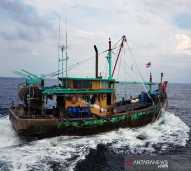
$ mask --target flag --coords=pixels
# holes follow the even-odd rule
[[[145,64],[145,67],[148,68],[151,66],[151,62],[149,62]]]

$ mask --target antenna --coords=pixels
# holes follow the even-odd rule
[[[60,63],[60,44],[61,30],[61,18],[59,15],[59,19],[58,32],[58,58],[57,63],[58,61],[58,67],[57,65],[58,69],[57,67],[58,72],[57,75],[59,79],[59,77]]]
[[[66,26],[65,37],[65,45],[66,43],[65,48],[65,53],[66,63],[65,61],[66,67],[65,65],[66,69],[66,78],[68,75],[67,71],[68,73],[68,51],[67,53],[68,44],[67,35],[68,37],[67,28],[67,18],[66,16],[65,26],[66,24],[65,28]]]
[[[61,47],[62,56],[61,60],[62,64],[62,84],[64,87],[63,77],[64,73],[63,68],[63,64],[64,60],[63,53],[65,46],[63,44]]]
[[[58,78],[61,77],[62,77],[62,86],[64,86],[64,79],[63,81],[64,76],[64,72],[65,72],[65,76],[67,79],[68,75],[68,49],[67,51],[68,47],[68,39],[67,35],[68,37],[67,28],[67,17],[65,20],[65,42],[63,43],[61,39],[61,37],[64,35],[62,34],[61,21],[62,21],[60,16],[59,15],[59,19],[58,36],[58,68],[57,72]],[[65,63],[65,71],[64,68],[64,61]],[[65,52],[65,58],[64,55],[64,50]],[[61,55],[59,54],[61,53]],[[61,74],[60,72],[61,70]],[[61,52],[60,51],[61,49]]]

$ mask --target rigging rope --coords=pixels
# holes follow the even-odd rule
[[[143,83],[144,84],[142,84],[146,91],[148,92],[147,88],[146,88],[144,83],[145,81],[140,71],[137,63],[135,57],[134,59],[134,54],[133,54],[131,49],[129,45],[127,43],[127,47],[130,53],[130,55],[134,61],[135,65],[135,67],[136,67],[141,80]]]
[[[76,66],[82,65],[81,64],[86,62],[95,57],[89,57],[87,58],[72,64],[68,67],[69,72],[71,70]],[[45,77],[52,77],[59,76],[59,75],[61,72],[60,68],[59,70],[52,72],[48,74],[41,74]],[[108,51],[103,51],[98,54],[99,55],[106,53]]]
[[[148,92],[148,90],[145,85],[144,83],[145,81],[140,71],[137,63],[135,57],[134,59],[134,55],[129,45],[130,44],[125,43],[127,44],[127,47],[130,53],[130,57],[134,60],[135,67],[137,68],[138,74],[140,78],[140,80],[142,84],[142,85],[146,92],[148,96],[152,101],[153,105],[154,103],[154,102],[152,98]]]

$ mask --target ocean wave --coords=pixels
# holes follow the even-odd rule
[[[48,138],[30,142],[30,143],[21,145],[22,142],[13,131],[7,118],[0,119],[0,154],[1,152],[0,159],[1,163],[3,162],[10,166],[11,170],[51,170],[51,168],[55,168],[58,170],[65,170],[63,169],[72,170],[75,168],[77,162],[83,160],[88,153],[90,149],[96,149],[98,144],[106,144],[113,150],[117,153],[140,154],[145,153],[159,153],[168,150],[172,146],[180,146],[184,147],[189,139],[189,134],[190,128],[177,116],[173,113],[167,112],[163,112],[162,116],[155,122],[144,127],[134,129],[126,128],[99,134],[95,135],[81,137],[79,136],[61,136],[52,138]]]

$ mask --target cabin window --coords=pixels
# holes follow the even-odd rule
[[[83,89],[81,88],[87,89],[92,87],[92,82],[88,80],[82,81],[84,80],[74,80],[73,83],[73,87],[79,89]]]
[[[102,81],[101,85],[102,83],[102,88],[108,88],[109,86],[108,87],[108,82],[106,81]]]

